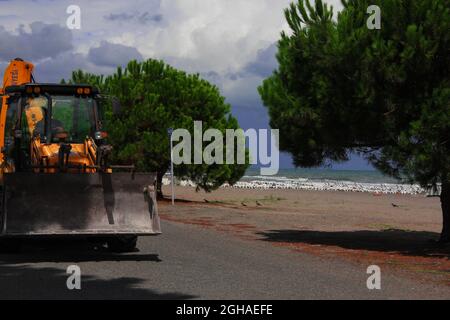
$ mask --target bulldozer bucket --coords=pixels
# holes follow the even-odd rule
[[[96,173],[92,174],[56,173],[52,174],[38,173],[16,173],[4,174],[4,185],[3,200],[0,225],[1,229],[0,236],[64,235],[113,235],[118,234],[153,235],[161,233],[154,188],[156,174],[138,173]]]

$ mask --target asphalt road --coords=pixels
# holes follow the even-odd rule
[[[194,226],[164,222],[162,226],[164,234],[157,237],[140,238],[138,252],[127,254],[112,254],[101,248],[95,248],[85,241],[69,241],[35,242],[27,244],[20,255],[0,255],[0,298],[6,298],[113,299],[307,299],[356,299],[431,298],[450,299],[450,287],[421,283],[398,277],[382,270],[381,290],[368,290],[366,286],[366,266],[359,266],[344,262],[318,258],[307,254],[295,253],[287,249],[275,247],[269,243],[261,241],[242,240],[232,236]],[[68,290],[66,284],[67,277],[66,268],[74,264],[81,268],[81,290]]]

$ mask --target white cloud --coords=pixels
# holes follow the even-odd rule
[[[73,47],[71,54],[75,58],[76,64],[88,68],[91,72],[103,69],[86,60],[91,48],[99,47],[103,41],[126,46],[136,50],[145,58],[164,59],[189,72],[199,72],[203,74],[214,74],[211,80],[218,84],[230,102],[250,105],[260,103],[256,87],[262,80],[263,74],[249,71],[255,68],[270,70],[273,61],[268,63],[260,59],[271,59],[262,54],[279,39],[280,33],[286,26],[283,10],[293,0],[131,0],[127,1],[91,0],[76,0],[81,9],[81,30],[71,30]],[[67,19],[66,8],[75,2],[71,0],[54,1],[50,0],[18,1],[0,1],[0,25],[12,33],[23,24],[26,31],[32,22],[39,21],[64,27]],[[337,8],[341,9],[340,0],[327,0]],[[58,63],[68,58],[68,53],[54,61]],[[52,78],[58,71],[52,66]],[[51,60],[43,64],[50,68]],[[40,68],[40,72],[45,72],[46,68]]]
[[[155,52],[162,56],[174,56],[188,61],[197,60],[195,66],[189,64],[184,67],[189,68],[195,68],[195,71],[204,72],[212,70],[221,73],[236,72],[256,57],[258,50],[266,47],[278,39],[284,24],[283,9],[289,4],[289,0],[276,1],[270,0],[206,0],[161,0],[161,11],[164,16],[172,15],[168,26],[160,31],[157,36],[157,41],[147,41],[151,39],[140,38],[141,52],[146,53]]]

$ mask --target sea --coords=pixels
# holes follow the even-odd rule
[[[249,168],[239,182],[230,187],[252,189],[286,189],[305,190],[328,191],[367,192],[378,194],[431,194],[433,190],[426,190],[416,184],[411,184],[405,181],[398,180],[374,170],[347,170],[325,169],[305,169],[301,168],[293,169],[280,169],[277,175],[271,176],[263,176],[258,168]]]
[[[435,190],[431,189],[425,189],[417,184],[412,184],[385,175],[378,171],[372,170],[347,170],[325,169],[306,169],[302,168],[292,169],[280,169],[276,175],[270,176],[261,175],[259,168],[250,168],[238,182],[232,185],[225,184],[221,187],[228,188],[253,189],[275,189],[298,190],[329,191],[362,192],[367,192],[375,194],[410,194],[414,195],[419,194],[434,196],[439,195],[439,188]],[[177,184],[184,186],[196,186],[192,181],[176,181]],[[169,174],[163,180],[163,184],[170,184]]]
[[[385,175],[378,171],[374,170],[347,170],[325,169],[310,169],[302,168],[280,169],[277,175],[271,176],[261,176],[259,168],[249,168],[246,172],[241,181],[264,180],[283,181],[302,180],[317,181],[321,182],[328,181],[341,181],[365,183],[390,183],[395,184],[403,182],[389,176]]]

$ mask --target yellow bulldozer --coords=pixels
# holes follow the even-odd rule
[[[161,234],[155,193],[156,173],[136,172],[133,165],[114,165],[109,162],[112,147],[108,142],[104,119],[105,97],[100,94],[97,88],[87,85],[48,84],[35,82],[33,74],[34,65],[17,57],[9,64],[4,74],[3,86],[0,90],[1,107],[0,116],[0,251],[17,251],[23,239],[34,237],[81,236],[102,239],[112,251],[125,252],[135,250],[138,236]],[[112,104],[115,112],[120,112],[120,106],[117,99],[110,99],[108,103]]]

